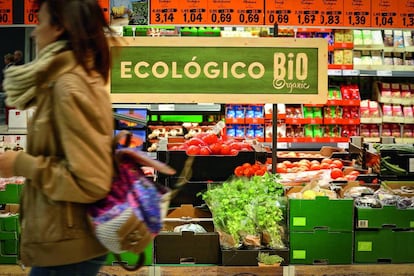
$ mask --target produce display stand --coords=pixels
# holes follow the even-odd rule
[[[235,267],[213,266],[146,266],[136,272],[128,272],[117,266],[106,266],[101,269],[100,276],[112,275],[121,276],[151,276],[164,275],[172,276],[193,275],[214,276],[237,275],[278,276],[305,276],[332,275],[351,276],[355,275],[374,276],[401,276],[414,275],[414,264],[388,264],[386,265],[381,264],[377,265],[305,265],[274,267],[269,268],[265,267],[239,266]],[[23,271],[21,267],[17,265],[0,265],[0,276],[25,276],[29,274],[29,267]]]

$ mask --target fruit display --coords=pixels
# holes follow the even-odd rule
[[[187,140],[183,143],[179,145],[175,145],[169,148],[169,150],[183,150],[189,155],[237,155],[241,151],[254,151],[252,145],[244,141],[240,141],[232,139],[224,139],[216,134],[204,132],[205,133],[200,133],[191,138]]]

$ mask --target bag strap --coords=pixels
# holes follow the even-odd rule
[[[135,271],[139,269],[144,265],[145,259],[145,253],[143,252],[142,251],[139,255],[138,259],[136,264],[129,266],[131,265],[125,264],[125,263],[122,259],[120,255],[121,254],[114,254],[115,257],[120,266],[124,269],[128,271]]]

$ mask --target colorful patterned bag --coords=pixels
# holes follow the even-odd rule
[[[109,250],[113,252],[121,266],[127,270],[132,271],[139,269],[145,263],[145,255],[143,251],[151,242],[161,229],[163,221],[168,209],[170,200],[171,192],[168,188],[152,181],[146,177],[140,166],[147,166],[152,167],[159,172],[170,175],[175,174],[175,170],[163,163],[153,159],[141,152],[126,148],[117,149],[119,142],[122,138],[126,138],[124,146],[128,146],[132,135],[129,131],[121,131],[114,139],[114,158],[115,174],[109,194],[103,199],[90,206],[89,210],[89,214],[95,226],[95,230],[97,237],[104,246]],[[140,254],[139,260],[135,266],[124,265],[119,254],[127,251]]]

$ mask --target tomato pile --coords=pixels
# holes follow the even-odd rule
[[[264,175],[267,171],[267,165],[263,164],[262,163],[257,161],[255,164],[245,163],[241,165],[236,167],[234,170],[234,175],[238,177],[250,177],[256,175],[256,176],[260,176]]]
[[[182,145],[176,146],[171,147],[170,150],[185,150],[187,155],[200,155],[204,156],[209,155],[237,155],[241,151],[252,151],[253,149],[251,145],[246,142],[238,141],[232,139],[224,140],[220,137],[213,133],[200,133],[186,141]]]
[[[336,168],[341,169],[343,168],[343,163],[340,159],[323,158],[321,161],[317,160],[302,159],[299,161],[294,161],[294,162],[287,160],[277,164],[276,172],[281,173],[295,172],[308,171],[312,171],[324,169],[332,169]]]

